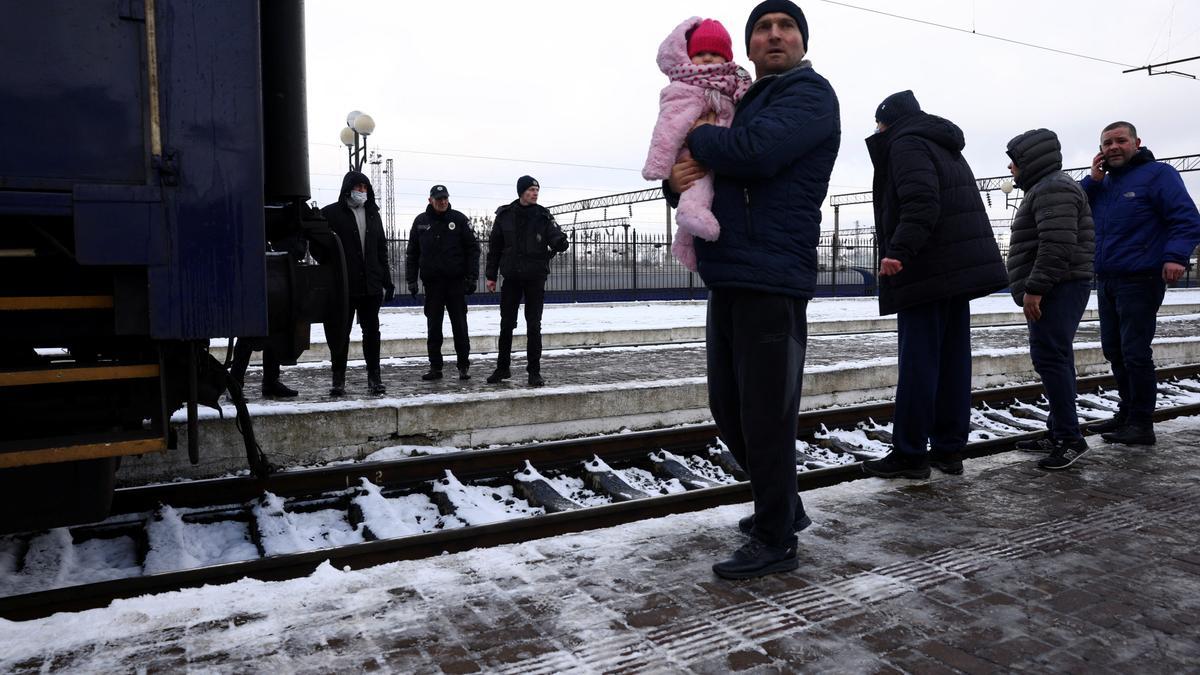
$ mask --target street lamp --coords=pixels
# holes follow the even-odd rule
[[[346,127],[340,131],[340,141],[348,147],[349,167],[351,171],[360,171],[367,154],[367,137],[375,130],[375,122],[371,116],[356,110],[348,114],[346,120]]]

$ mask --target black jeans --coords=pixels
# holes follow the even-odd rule
[[[354,317],[357,314],[363,337],[363,352],[367,367],[368,383],[373,384],[381,382],[380,365],[380,345],[379,312],[382,301],[382,296],[350,296],[346,323],[342,326],[325,325],[327,336],[331,331],[338,331],[339,343],[330,342],[332,366],[332,377],[334,386],[340,387],[344,386],[349,346],[349,339]]]
[[[527,333],[527,373],[531,374],[540,374],[540,360],[542,349],[541,329],[546,279],[515,279],[503,278],[500,303],[501,315],[501,330],[498,343],[497,369],[509,369],[511,365],[512,335],[517,323],[518,310],[523,298],[525,303],[524,313]]]
[[[1076,375],[1073,352],[1073,341],[1090,295],[1090,282],[1084,279],[1059,283],[1043,296],[1040,305],[1042,316],[1037,322],[1028,322],[1031,360],[1042,381],[1050,411],[1047,423],[1050,438],[1057,440],[1081,440],[1076,407]]]
[[[1102,349],[1116,379],[1121,402],[1120,408],[1130,424],[1151,424],[1157,393],[1157,385],[1151,344],[1156,330],[1157,313],[1165,294],[1165,283],[1157,272],[1116,277],[1102,276],[1098,278],[1097,296],[1100,322]]]
[[[806,299],[738,289],[714,289],[709,294],[706,334],[709,405],[721,438],[750,478],[754,501],[754,538],[772,546],[794,546],[793,518],[801,503],[797,491],[796,438],[807,338]]]
[[[895,451],[909,455],[925,455],[928,444],[934,451],[951,452],[961,451],[968,438],[971,403],[970,301],[964,299],[950,299],[922,304],[899,311],[897,317],[899,356],[893,432]]]
[[[456,357],[456,364],[459,369],[466,369],[469,365],[470,344],[467,321],[467,306],[465,292],[465,282],[461,279],[425,281],[425,291],[424,314],[427,319],[427,350],[431,369],[440,372],[443,368],[442,346],[443,342],[443,320],[445,313],[449,314]]]

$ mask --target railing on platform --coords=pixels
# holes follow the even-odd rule
[[[570,232],[571,245],[567,251],[553,258],[546,288],[546,302],[568,302],[703,299],[707,292],[699,276],[683,267],[672,255],[666,236],[638,234],[635,228],[612,228]],[[817,296],[874,296],[878,291],[876,272],[878,252],[875,237],[860,230],[835,237],[829,232],[821,236],[817,245],[818,261]],[[410,305],[423,303],[421,296],[414,301],[406,292],[405,252],[408,239],[391,239],[389,243],[389,257],[397,291],[395,305]],[[478,233],[481,249],[479,279],[475,293],[467,299],[471,304],[494,304],[499,302],[499,293],[486,293],[484,271],[488,249],[487,232]],[[1197,268],[1194,263],[1178,287],[1200,287]]]

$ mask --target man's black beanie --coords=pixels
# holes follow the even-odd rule
[[[876,120],[890,126],[899,120],[909,115],[921,112],[920,106],[911,89],[890,95],[877,107]]]
[[[530,176],[524,175],[517,180],[517,195],[523,195],[524,191],[534,186],[540,186],[537,180]]]
[[[748,50],[749,44],[754,25],[763,15],[771,13],[784,13],[792,17],[796,23],[803,38],[804,50],[808,52],[809,40],[809,29],[805,16],[799,6],[789,0],[764,0],[752,10],[745,27],[745,43]]]

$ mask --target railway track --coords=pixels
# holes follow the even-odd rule
[[[711,426],[683,428],[281,473],[264,480],[246,477],[132,488],[117,492],[112,516],[100,524],[0,537],[0,581],[0,617],[19,620],[102,606],[115,599],[241,579],[281,580],[307,575],[326,560],[338,568],[356,568],[591,529],[750,500],[750,486]],[[890,448],[891,403],[804,412],[798,420],[797,485],[801,492],[864,477],[858,463],[885,454]],[[974,392],[969,458],[1011,450],[1016,441],[1044,434],[1045,409],[1039,406],[1040,384]],[[1200,413],[1200,365],[1160,370],[1159,419]],[[1078,412],[1085,425],[1109,418],[1117,407],[1110,376],[1081,378]],[[83,576],[69,574],[83,560],[94,561]]]

